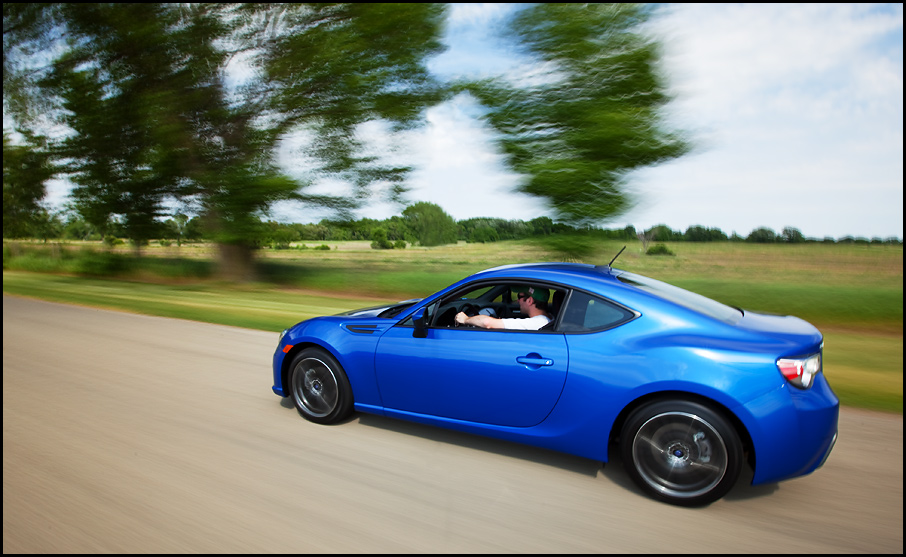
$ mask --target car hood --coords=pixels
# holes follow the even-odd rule
[[[416,298],[394,303],[352,310],[337,314],[338,316],[355,317],[391,317],[398,314],[415,303],[421,300],[421,298]]]

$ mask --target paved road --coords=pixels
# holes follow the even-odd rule
[[[903,553],[903,417],[843,409],[839,442],[825,467],[807,477],[768,486],[739,485],[724,499],[704,509],[682,509],[647,500],[631,484],[618,462],[601,464],[579,458],[371,416],[360,416],[335,427],[316,426],[301,419],[293,408],[271,393],[270,360],[277,334],[3,297],[3,553],[328,552],[592,552]]]

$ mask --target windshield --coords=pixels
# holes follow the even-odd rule
[[[730,324],[736,324],[742,317],[742,311],[736,308],[731,307],[706,297],[672,285],[646,277],[628,272],[624,272],[617,277],[621,282],[629,284],[679,305]]]

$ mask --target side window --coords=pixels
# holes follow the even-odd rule
[[[634,317],[634,313],[626,309],[616,305],[602,298],[578,291],[574,291],[570,297],[563,312],[563,317],[560,324],[560,330],[567,332],[577,332],[602,330],[614,327],[627,321]]]
[[[470,291],[469,291],[464,294],[459,295],[459,299],[464,300],[476,300],[481,299],[484,295],[488,294],[493,287],[491,286],[486,286]]]
[[[522,314],[518,294],[533,289],[547,293],[548,303],[545,310],[555,318],[560,312],[561,306],[567,291],[553,286],[537,283],[533,285],[527,282],[511,280],[490,282],[484,281],[478,284],[467,285],[440,298],[425,307],[424,314],[428,328],[454,328],[459,326],[455,321],[455,317],[460,311],[471,317],[478,314],[501,319],[517,319],[529,316]],[[398,324],[409,328],[415,326],[411,317]],[[514,323],[511,329],[522,330]]]

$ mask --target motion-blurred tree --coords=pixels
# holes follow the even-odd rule
[[[77,207],[92,224],[119,214],[130,235],[140,240],[162,214],[163,201],[173,196],[194,202],[208,233],[220,246],[221,272],[231,278],[250,279],[253,253],[262,232],[261,217],[275,201],[293,199],[345,209],[355,206],[356,198],[304,195],[304,184],[282,175],[275,158],[280,139],[302,127],[317,138],[308,155],[324,164],[311,174],[339,174],[354,181],[359,195],[376,180],[396,184],[392,191],[399,195],[406,168],[380,166],[375,159],[357,154],[356,126],[372,119],[409,124],[438,94],[424,67],[425,56],[438,50],[443,6],[429,4],[144,4],[43,4],[35,10],[4,9],[4,85],[9,67],[20,76],[29,74],[6,56],[14,51],[24,57],[41,43],[44,56],[54,57],[54,72],[41,83],[64,102],[61,118],[73,131],[63,145],[77,189]],[[247,63],[250,77],[241,87],[231,84],[230,63],[239,57]],[[65,29],[67,49],[53,42],[54,30]],[[7,37],[14,23],[20,31]],[[10,98],[4,86],[4,106]]]
[[[516,40],[541,62],[546,73],[521,83],[486,81],[467,87],[488,109],[487,120],[500,134],[500,143],[513,169],[526,177],[519,190],[545,199],[555,213],[555,219],[577,226],[596,224],[625,212],[632,205],[625,188],[626,177],[632,170],[660,163],[684,154],[689,147],[680,135],[667,130],[660,111],[670,99],[658,70],[659,55],[657,42],[645,35],[641,25],[646,21],[648,6],[635,4],[546,3],[532,5],[518,13],[511,26]]]
[[[41,65],[46,65],[46,61],[35,61],[36,55],[52,48],[53,42],[59,38],[57,25],[58,11],[63,4],[31,2],[33,3],[3,3],[3,103],[4,115],[10,114],[20,124],[33,124],[51,105],[42,93],[36,81],[42,76]]]
[[[358,124],[373,120],[385,120],[401,128],[419,122],[424,109],[442,99],[442,90],[425,67],[426,57],[441,50],[440,36],[445,8],[440,4],[416,3],[404,4],[348,3],[344,4],[306,4],[287,9],[283,6],[249,9],[265,19],[267,30],[275,29],[255,60],[265,73],[261,84],[266,86],[270,105],[280,117],[285,130],[300,126],[316,135],[313,152],[323,163],[322,171],[341,175],[360,188],[379,180],[388,181],[397,185],[393,190],[397,195],[403,191],[399,185],[409,168],[378,166],[375,158],[356,154],[360,145],[355,134]]]
[[[14,145],[9,136],[4,132],[3,139],[3,238],[13,238],[43,235],[50,217],[41,203],[46,191],[45,184],[56,172],[50,161],[50,154],[44,147],[42,138],[27,136],[26,144]]]
[[[172,110],[159,100],[167,96],[173,74],[168,45],[170,27],[177,23],[175,13],[158,4],[131,4],[119,5],[82,4],[64,6],[56,12],[65,22],[72,46],[56,59],[53,70],[40,84],[57,96],[61,103],[58,119],[72,131],[59,142],[59,156],[67,162],[67,172],[76,186],[73,193],[76,208],[89,223],[106,235],[115,216],[137,250],[160,232],[158,218],[164,215],[163,199],[176,192],[177,175],[167,164],[169,146],[161,144],[158,126]]]

